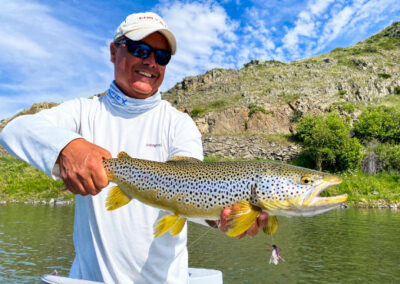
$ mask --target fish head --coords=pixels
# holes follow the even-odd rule
[[[321,192],[330,187],[341,183],[342,179],[340,177],[317,171],[288,165],[282,165],[277,167],[275,175],[270,172],[264,177],[262,182],[257,187],[261,189],[257,192],[257,197],[262,205],[262,209],[266,211],[271,215],[284,216],[311,216],[325,212],[335,208],[347,200],[347,194],[340,195],[336,196],[324,197],[319,196]]]

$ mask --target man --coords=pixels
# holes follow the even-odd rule
[[[102,160],[114,157],[121,151],[125,151],[132,157],[157,161],[166,161],[173,156],[189,156],[202,160],[201,135],[189,116],[179,112],[167,102],[162,100],[158,90],[163,80],[166,67],[170,58],[176,51],[176,39],[162,19],[154,13],[131,14],[118,28],[114,40],[110,45],[111,61],[114,65],[114,79],[105,97],[90,99],[76,99],[32,116],[21,117],[12,121],[1,133],[0,141],[9,152],[33,165],[55,178],[61,177],[70,191],[76,194],[74,229],[74,242],[76,254],[69,277],[114,283],[188,283],[188,259],[186,246],[187,232],[186,226],[178,236],[166,235],[153,239],[153,225],[164,212],[134,200],[127,205],[114,211],[105,211],[105,202],[110,186],[102,165]],[[266,220],[265,215],[248,230],[250,235],[256,234],[258,229],[265,226]],[[230,213],[229,208],[224,211],[220,226],[223,230],[226,217]]]

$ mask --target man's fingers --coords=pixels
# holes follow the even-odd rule
[[[65,179],[64,182],[68,189],[70,191],[75,194],[79,194],[84,196],[88,195],[88,194],[85,189],[80,182],[72,181],[69,179]]]
[[[247,233],[250,237],[254,237],[258,232],[258,225],[256,221],[249,227],[249,230],[248,228]]]
[[[95,187],[97,191],[97,193],[101,191],[102,189],[108,185],[109,181],[104,168],[101,164],[101,167],[98,167],[94,170],[93,171],[91,177],[93,181]]]
[[[227,224],[228,218],[231,213],[231,209],[230,207],[226,207],[221,213],[220,221],[219,225],[219,229],[224,232],[228,231],[227,230]]]
[[[94,195],[95,195],[100,192],[95,186],[93,181],[91,177],[90,178],[86,178],[81,180],[81,184],[83,185],[84,190],[87,194]]]
[[[103,159],[111,159],[112,157],[111,153],[107,150],[106,149],[102,149],[103,151],[103,155],[102,153]]]
[[[247,235],[247,231],[237,236],[237,239],[241,239],[245,237]]]
[[[268,214],[266,212],[262,212],[262,214],[261,212],[257,219],[258,229],[261,230],[265,228],[268,222]]]

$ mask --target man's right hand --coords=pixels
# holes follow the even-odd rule
[[[89,194],[94,195],[98,194],[109,182],[102,163],[104,159],[108,159],[112,157],[109,151],[94,144],[89,142],[82,138],[74,139],[62,149],[57,160],[59,164],[61,177],[68,189],[73,193],[85,196]]]

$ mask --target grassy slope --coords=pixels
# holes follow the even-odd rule
[[[62,181],[55,181],[42,172],[38,170],[26,163],[19,160],[8,154],[0,156],[0,200],[16,200],[20,201],[35,200],[48,200],[52,198],[64,197],[70,199],[74,196],[68,191],[63,191],[64,185]]]

